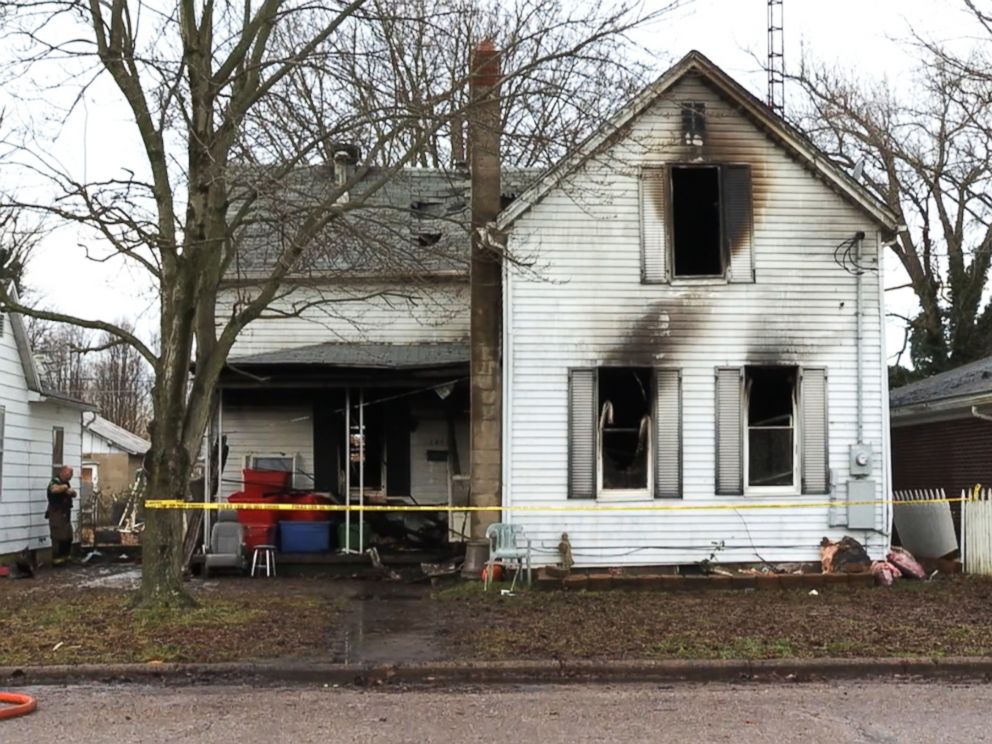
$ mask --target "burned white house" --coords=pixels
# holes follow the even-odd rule
[[[506,266],[503,293],[503,519],[523,525],[542,563],[555,562],[562,533],[568,533],[577,566],[817,560],[821,538],[854,535],[878,558],[889,546],[889,453],[881,275],[882,246],[897,227],[889,211],[785,122],[702,55],[693,51],[623,108],[616,118],[504,210],[500,218],[511,255],[526,257],[530,272]]]

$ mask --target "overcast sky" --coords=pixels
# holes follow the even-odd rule
[[[797,63],[802,53],[860,70],[867,76],[886,76],[895,81],[908,81],[914,63],[906,42],[911,28],[930,37],[965,42],[970,28],[961,0],[785,0],[786,67]],[[766,0],[696,0],[638,32],[637,41],[657,54],[659,70],[693,48],[703,52],[763,99],[765,95],[765,77],[759,66],[766,53]],[[148,333],[155,328],[155,301],[140,270],[124,268],[118,262],[94,263],[84,258],[72,230],[61,230],[48,239],[28,270],[27,281],[45,305],[90,318],[116,319],[124,315],[135,319]],[[94,89],[76,115],[66,123],[52,155],[85,170],[88,176],[118,174],[141,156],[123,109],[114,103],[113,90],[106,86]],[[908,291],[886,298],[903,313],[912,299]],[[902,342],[899,324],[892,324],[888,334],[890,352]],[[888,260],[887,282],[890,287],[903,282]]]

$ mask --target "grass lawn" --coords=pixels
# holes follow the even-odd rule
[[[483,593],[477,585],[461,585],[439,594],[452,644],[465,657],[492,659],[560,658],[565,659],[746,659],[792,657],[992,656],[992,580],[946,576],[930,583],[903,581],[890,588],[854,587],[818,588],[819,596],[810,596],[807,590],[660,592],[525,592],[513,597],[500,597],[498,592]]]
[[[132,608],[133,592],[118,588],[80,588],[68,580],[50,575],[27,581],[0,580],[0,666],[133,662],[212,662],[295,657],[326,653],[339,603],[315,582],[296,580],[273,582],[232,578],[207,587],[197,581],[189,585],[199,606],[185,611],[146,611]]]

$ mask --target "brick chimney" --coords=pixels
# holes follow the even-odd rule
[[[470,505],[475,506],[500,506],[501,499],[501,378],[502,254],[492,246],[497,237],[488,232],[501,209],[500,139],[501,120],[499,95],[500,79],[500,56],[492,41],[486,39],[473,50],[470,62],[470,99],[468,113],[468,151],[471,183],[471,473]],[[500,521],[500,512],[471,512],[471,538],[482,539],[489,523]]]

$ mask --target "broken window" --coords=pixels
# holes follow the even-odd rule
[[[747,485],[754,488],[773,487],[794,487],[796,483],[796,409],[797,369],[793,367],[748,367],[745,374],[746,454]]]
[[[705,103],[701,102],[684,102],[681,107],[683,140],[686,145],[699,146],[703,145],[706,130]]]
[[[671,205],[672,248],[675,277],[696,276],[723,276],[724,266],[722,245],[720,182],[720,168],[716,166],[676,166],[671,168]]]
[[[601,490],[648,490],[650,481],[651,455],[652,378],[650,369],[626,368],[600,368],[598,376],[599,477]]]

